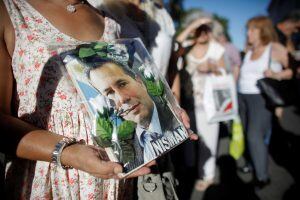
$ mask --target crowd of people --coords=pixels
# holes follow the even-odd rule
[[[2,181],[1,190],[7,199],[177,199],[189,199],[191,192],[186,185],[192,185],[195,190],[202,192],[216,182],[216,164],[220,127],[220,122],[209,122],[204,107],[204,91],[206,81],[211,74],[217,77],[227,74],[232,75],[236,86],[239,111],[235,116],[241,118],[245,138],[246,150],[244,154],[245,165],[240,168],[245,172],[253,172],[253,185],[262,188],[271,182],[268,170],[268,148],[271,136],[277,126],[282,131],[300,131],[283,123],[287,117],[291,120],[298,119],[300,87],[300,11],[293,11],[275,23],[267,16],[255,16],[247,21],[247,43],[243,54],[231,43],[220,22],[209,15],[196,17],[175,36],[175,26],[162,0],[64,0],[40,1],[36,0],[1,0],[0,5],[0,122],[2,133],[0,148],[5,157],[1,174],[5,174]],[[95,147],[90,134],[92,127],[86,112],[77,102],[79,97],[66,76],[59,70],[62,63],[58,54],[82,44],[93,41],[112,41],[121,38],[140,38],[159,70],[168,82],[181,108],[178,112],[185,126],[190,132],[190,139],[166,155],[138,170],[125,179],[121,179],[122,165],[105,159],[105,151],[100,147]],[[290,102],[285,106],[270,107],[267,98],[257,83],[261,78],[268,78],[290,84]],[[105,89],[101,80],[112,78],[116,73],[124,74],[113,62],[106,66],[91,70],[90,80],[96,82],[99,90]],[[153,101],[144,94],[136,98],[144,99],[152,109]],[[184,173],[193,168],[193,181]],[[166,186],[166,173],[172,183]],[[154,185],[150,192],[146,187]],[[106,75],[93,75],[100,72]]]

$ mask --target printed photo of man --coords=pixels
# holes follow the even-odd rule
[[[168,113],[169,119],[172,114],[170,110],[165,108],[167,106],[157,105],[149,95],[146,87],[140,77],[138,77],[127,67],[112,61],[108,61],[100,64],[90,69],[88,76],[90,82],[100,93],[114,102],[118,115],[122,117],[123,119],[132,121],[137,124],[135,142],[138,145],[134,145],[136,151],[137,157],[142,157],[143,163],[154,159],[156,155],[150,143],[155,140],[162,137],[164,132],[169,131],[173,131],[173,126],[170,126],[170,123],[166,125],[161,118]],[[142,156],[138,155],[140,150]]]

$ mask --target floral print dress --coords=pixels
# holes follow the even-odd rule
[[[58,55],[60,53],[73,48],[83,42],[75,39],[61,32],[57,29],[25,0],[4,0],[5,5],[11,18],[15,31],[15,48],[12,59],[12,67],[13,73],[16,83],[16,92],[14,101],[18,118],[36,126],[50,131],[54,133],[78,139],[84,139],[87,144],[93,144],[90,135],[91,127],[91,123],[78,95],[68,76],[61,70],[63,66],[62,62]],[[109,180],[105,181],[94,177],[84,172],[75,169],[65,170],[49,162],[14,159],[7,165],[6,180],[6,189],[7,199],[89,199],[116,199],[121,196],[119,181]],[[111,19],[105,16],[105,28],[102,39],[108,41],[118,37],[119,26]]]

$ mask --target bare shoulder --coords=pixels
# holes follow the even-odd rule
[[[0,0],[0,30],[1,32],[0,37],[4,36],[3,35],[4,29],[4,22],[5,14],[6,10],[4,4],[2,0]]]
[[[289,66],[288,65],[288,51],[282,44],[278,43],[272,43],[272,59],[273,59],[279,62],[285,67]]]
[[[13,77],[11,65],[11,57],[13,50],[14,42],[14,37],[13,30],[10,19],[5,6],[2,0],[0,0],[0,112],[7,113],[7,114],[11,113],[11,102],[13,87]]]
[[[2,0],[0,0],[0,41],[1,47],[2,49],[4,42],[5,44],[5,32],[7,24],[7,22],[6,21],[8,16],[7,13],[4,3]]]
[[[0,39],[2,44],[2,41],[5,45],[7,49],[6,50],[11,54],[12,54],[14,47],[14,29],[11,22],[9,15],[3,1],[1,0],[0,1]]]
[[[9,18],[6,8],[3,1],[4,0],[0,0],[0,27],[1,31],[4,31],[5,27],[8,23],[7,21]]]
[[[287,49],[281,44],[277,42],[273,42],[272,45],[272,50],[276,52],[285,53],[287,53]]]

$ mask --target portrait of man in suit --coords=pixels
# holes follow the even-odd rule
[[[168,132],[172,132],[176,127],[181,126],[167,105],[163,105],[163,103],[157,103],[155,97],[151,97],[148,93],[147,89],[141,78],[137,75],[128,67],[113,61],[106,61],[90,69],[88,75],[90,82],[100,93],[112,101],[119,116],[126,120],[132,121],[136,123],[135,133],[135,148],[137,157],[140,157],[139,164],[147,162],[157,157],[157,154],[150,143],[160,138]],[[138,156],[139,152],[143,155]],[[167,120],[168,124],[163,122]]]

